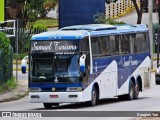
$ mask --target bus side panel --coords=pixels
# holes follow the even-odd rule
[[[141,65],[139,69],[139,74],[142,78],[142,90],[143,90],[150,87],[151,77],[151,68],[150,70],[151,66],[151,63],[150,65],[151,61],[150,57],[146,57],[146,58]]]
[[[102,72],[103,73],[99,73],[99,74],[96,78],[95,72],[93,75],[90,76],[95,76],[93,79],[94,79],[93,81],[83,92],[84,101],[92,100],[91,99],[91,92],[93,87],[95,83],[98,83],[99,87],[99,97],[100,99],[107,98],[113,98],[117,93],[117,77],[118,79],[117,72],[117,63],[115,60],[111,62]]]
[[[130,76],[129,78],[128,76],[128,78],[124,84],[119,88],[116,89],[118,89],[117,91],[117,95],[121,95],[128,94],[129,92],[129,82],[131,79],[131,77],[134,77],[136,81],[139,75],[142,79],[142,89],[143,89],[149,84],[150,80],[150,58],[148,55],[143,61],[137,68]],[[146,76],[147,74],[147,78]]]
[[[98,77],[97,80],[98,83],[100,87],[100,96],[98,97],[103,98],[113,98],[117,93],[116,89],[117,87],[117,77],[118,79],[117,72],[117,62],[115,60],[111,62],[108,67],[104,70],[100,76],[102,77]]]

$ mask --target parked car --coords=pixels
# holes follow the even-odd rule
[[[156,84],[160,84],[160,65],[157,69],[156,73],[155,74],[155,80]]]
[[[157,11],[158,1],[159,0],[153,0],[153,12],[156,12]],[[148,1],[149,0],[146,0],[144,6],[144,12],[148,12],[148,7],[149,9],[148,4],[149,6]]]

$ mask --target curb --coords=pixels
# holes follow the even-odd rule
[[[153,60],[157,60],[157,57],[153,57]],[[159,59],[160,59],[160,58],[159,57]]]
[[[17,84],[16,88],[14,89],[9,90],[4,92],[0,94],[0,103],[4,102],[15,101],[13,100],[18,100],[28,95],[28,85],[27,81],[18,81]]]
[[[13,71],[16,71],[16,68],[13,68]],[[18,68],[18,71],[21,71],[21,68]],[[26,70],[28,71],[28,67]]]
[[[155,68],[151,69],[151,72],[156,72],[156,70],[158,69]]]
[[[14,97],[6,98],[2,100],[0,100],[0,103],[4,102],[8,102],[21,99],[22,98],[28,95],[28,92],[27,92],[23,94],[18,94]]]

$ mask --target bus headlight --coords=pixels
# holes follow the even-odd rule
[[[68,86],[67,91],[78,91],[76,92],[81,91],[82,91],[82,87],[69,87]]]
[[[29,91],[32,92],[41,92],[42,90],[42,89],[37,87],[36,87],[29,88]]]

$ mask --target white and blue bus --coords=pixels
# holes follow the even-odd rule
[[[30,102],[35,103],[43,103],[45,108],[51,108],[60,104],[61,103],[70,103],[89,102],[93,106],[97,104],[98,100],[108,98],[118,97],[120,99],[129,99],[127,100],[137,99],[140,91],[144,90],[145,86],[144,84],[150,79],[150,64],[151,60],[149,39],[148,30],[145,25],[123,25],[117,26],[98,24],[90,24],[88,25],[77,25],[63,28],[57,31],[52,31],[46,32],[32,36],[31,40],[29,58],[29,94]]]

